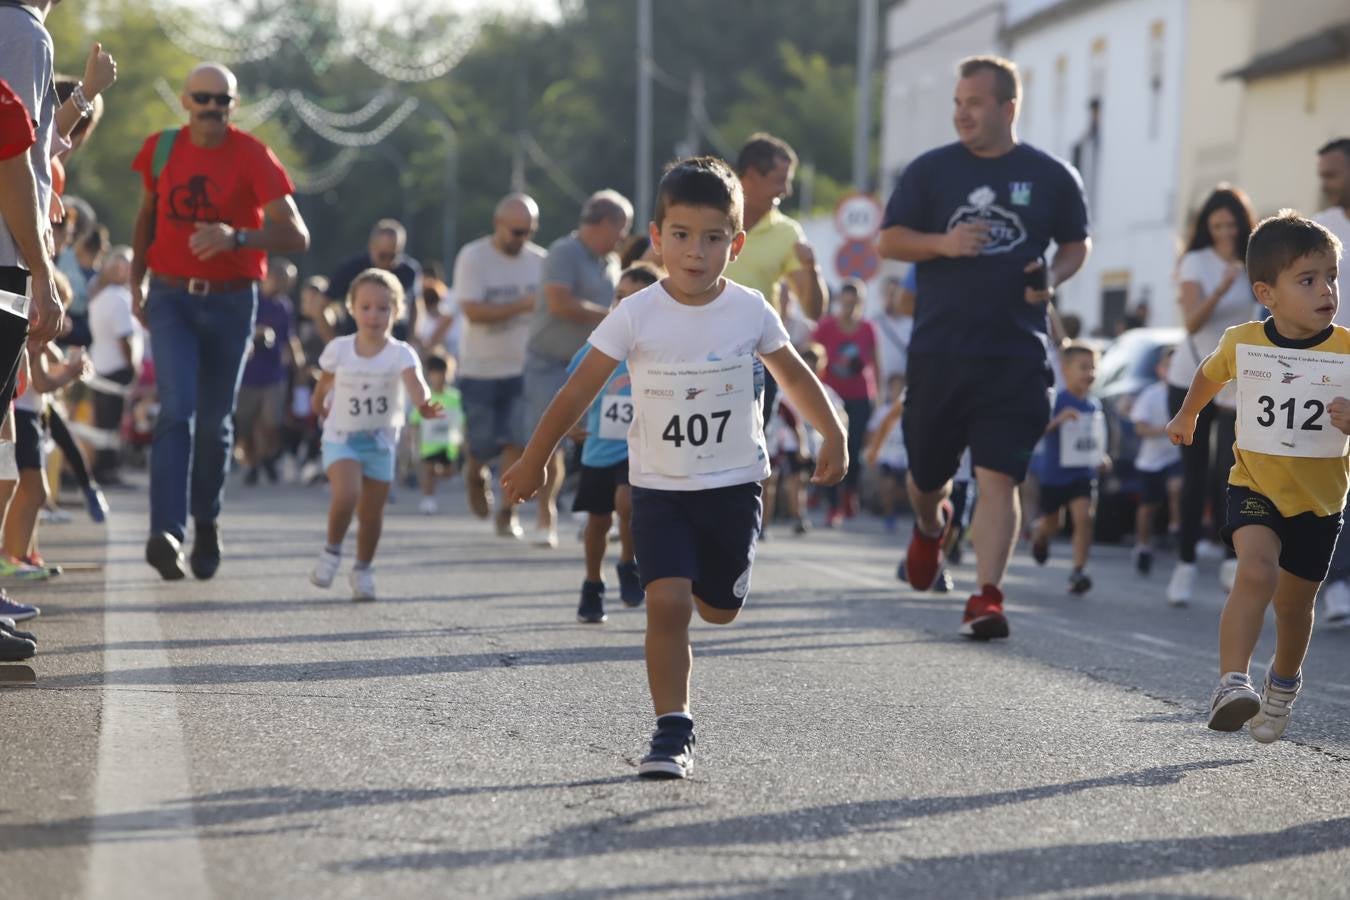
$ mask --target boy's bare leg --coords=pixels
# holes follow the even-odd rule
[[[689,712],[689,681],[692,664],[692,649],[689,639],[689,627],[694,607],[691,580],[679,578],[662,578],[649,583],[646,588],[647,622],[645,641],[645,655],[649,684],[656,716]]]
[[[1219,635],[1220,653],[1220,675],[1232,672],[1247,673],[1264,621],[1266,610],[1276,592],[1281,574],[1277,567],[1282,544],[1272,529],[1259,525],[1246,525],[1234,531],[1233,542],[1239,560],[1233,588],[1221,614]]]
[[[777,503],[777,497],[781,476],[776,468],[763,483],[762,499],[763,509],[762,527],[766,528],[773,521]]]
[[[884,475],[882,479],[882,492],[883,514],[886,519],[895,518],[899,490],[897,480],[894,476]]]
[[[975,471],[979,501],[976,505],[972,523],[972,540],[976,554],[977,584],[1000,586],[1006,574],[1009,559],[1017,539],[1020,522],[1020,509],[1016,484],[1008,475],[981,467],[976,467]],[[950,492],[950,481],[945,488]]]
[[[27,554],[40,510],[47,502],[46,481],[41,469],[21,470],[17,489],[14,493],[4,524],[4,553],[19,560]]]
[[[424,460],[420,463],[419,472],[419,477],[421,492],[424,497],[434,497],[437,478],[436,465],[434,462]]]
[[[603,581],[602,566],[608,543],[608,534],[612,524],[613,516],[608,514],[589,513],[584,532],[584,550],[586,574],[586,581],[599,582]]]
[[[357,505],[360,490],[361,472],[360,463],[354,460],[340,460],[330,465],[327,471],[330,494],[330,506],[327,531],[327,544],[334,547],[341,547],[344,541]]]
[[[615,497],[615,505],[619,523],[620,549],[620,563],[632,563],[635,558],[635,551],[631,526],[632,510],[631,487],[627,485],[616,486]]]
[[[1277,645],[1272,669],[1275,675],[1288,680],[1297,680],[1309,646],[1313,627],[1315,597],[1320,584],[1300,578],[1280,569],[1274,599]]]
[[[1157,512],[1157,503],[1141,503],[1138,507],[1136,513],[1136,546],[1147,550],[1151,543],[1151,537],[1152,521]]]
[[[362,477],[357,507],[358,525],[356,562],[369,564],[374,558],[382,532],[383,520],[383,513],[391,488],[391,482]]]
[[[1086,567],[1088,560],[1092,538],[1093,522],[1091,503],[1090,498],[1076,498],[1069,503],[1069,508],[1073,529],[1073,563],[1075,568],[1082,569]]]

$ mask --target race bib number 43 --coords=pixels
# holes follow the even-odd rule
[[[401,375],[397,372],[378,375],[355,372],[337,372],[335,378],[335,385],[330,414],[335,428],[341,432],[372,431],[397,427],[402,419]]]
[[[745,357],[737,360],[699,363],[650,364],[630,367],[639,416],[642,471],[678,477],[713,473],[752,466],[764,458],[761,412],[754,396],[753,357]]]
[[[605,440],[626,440],[630,426],[634,417],[634,405],[632,396],[616,394],[608,394],[603,397],[601,404],[601,412],[598,437]]]
[[[1320,351],[1240,345],[1236,347],[1238,404],[1237,446],[1243,450],[1274,455],[1310,458],[1344,457],[1347,450],[1347,437],[1331,423],[1327,407],[1336,397],[1350,394],[1350,370],[1346,355]]]

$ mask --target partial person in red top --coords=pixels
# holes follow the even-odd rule
[[[813,334],[813,340],[825,347],[829,362],[820,379],[843,399],[848,421],[848,446],[853,464],[830,500],[829,525],[836,528],[843,519],[855,515],[857,510],[857,494],[862,468],[862,450],[877,391],[876,375],[877,338],[873,323],[862,318],[866,286],[856,279],[849,279],[843,284],[834,302],[835,314],[821,319]]]
[[[190,120],[179,132],[149,136],[131,166],[141,175],[145,193],[135,224],[132,294],[137,314],[149,331],[161,405],[152,446],[150,535],[145,558],[168,581],[187,576],[181,547],[190,511],[196,528],[190,566],[197,579],[210,579],[222,559],[218,521],[233,438],[233,414],[246,353],[253,335],[259,282],[266,274],[268,253],[300,253],[308,248],[309,234],[293,200],[294,186],[274,154],[261,142],[229,124],[239,98],[236,78],[228,68],[215,63],[202,63],[189,74],[181,100]]]

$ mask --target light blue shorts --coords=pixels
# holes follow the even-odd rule
[[[345,442],[322,441],[322,458],[325,471],[336,462],[342,460],[352,460],[359,463],[364,477],[385,482],[393,482],[395,474],[395,454],[393,449],[380,441],[376,434],[369,432],[358,432],[350,435]]]

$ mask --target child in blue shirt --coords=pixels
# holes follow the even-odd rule
[[[603,561],[615,512],[619,520],[620,558],[617,567],[621,599],[626,607],[633,608],[643,604],[644,592],[635,559],[631,527],[631,493],[628,477],[628,455],[627,432],[633,420],[631,381],[626,363],[620,362],[587,413],[581,428],[585,435],[579,484],[572,511],[588,513],[584,534],[585,575],[577,615],[581,623],[599,624],[608,620],[604,608],[605,585],[602,574]],[[651,264],[638,263],[623,271],[617,286],[615,306],[628,296],[659,281],[661,273]],[[568,372],[573,372],[590,349],[589,342],[570,361]]]
[[[1049,556],[1049,541],[1060,528],[1062,508],[1068,507],[1073,529],[1073,566],[1068,585],[1069,594],[1082,595],[1091,589],[1092,582],[1085,572],[1093,533],[1093,514],[1098,472],[1107,464],[1105,419],[1100,402],[1088,393],[1095,379],[1097,352],[1086,345],[1072,344],[1062,350],[1064,386],[1057,394],[1052,417],[1047,427],[1044,454],[1040,475],[1040,516],[1033,535],[1032,554],[1037,564],[1044,564]]]

